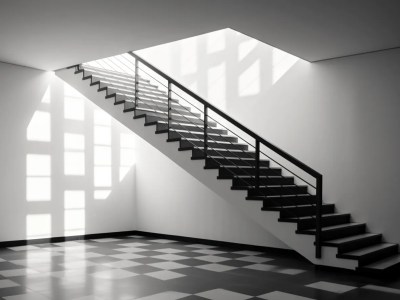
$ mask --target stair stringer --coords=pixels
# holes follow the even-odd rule
[[[217,180],[218,170],[212,169],[204,169],[204,160],[191,160],[192,151],[178,151],[179,142],[166,142],[167,138],[167,134],[155,134],[155,126],[144,126],[145,118],[133,119],[133,112],[124,113],[122,105],[114,105],[113,99],[105,99],[106,91],[98,92],[96,88],[89,85],[88,81],[82,80],[82,76],[77,76],[73,69],[64,69],[56,71],[57,76],[76,89],[95,104],[110,114],[110,115],[161,152],[202,183],[230,204],[233,205],[248,217],[259,224],[267,231],[314,264],[355,270],[357,266],[357,261],[353,260],[336,258],[337,249],[330,247],[322,247],[322,259],[315,258],[314,236],[310,235],[303,235],[295,233],[297,226],[295,223],[290,223],[278,222],[279,212],[273,211],[261,211],[262,202],[244,200],[248,192],[239,190],[231,190],[232,180]]]

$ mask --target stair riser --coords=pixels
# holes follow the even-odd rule
[[[220,168],[219,173],[219,177],[232,179],[236,176],[240,175],[253,176],[255,175],[255,170],[253,169],[247,168],[243,169],[239,168]],[[281,174],[281,170],[279,169],[260,169],[260,175],[269,176],[280,176]]]
[[[229,151],[220,150],[216,151],[216,150],[209,149],[207,152],[208,155],[216,157],[220,156],[221,157],[230,157],[234,156],[234,158],[239,158],[237,157],[244,158],[254,158],[254,153],[250,152],[236,151],[234,155]],[[204,153],[202,149],[194,149],[192,153],[192,159],[199,159],[204,158]],[[233,179],[230,176],[229,179]]]
[[[331,226],[343,224],[351,222],[350,221],[350,215],[344,215],[344,216],[324,217],[322,219],[322,226]],[[311,229],[316,227],[316,220],[314,219],[308,219],[306,220],[300,220],[298,223],[298,230],[302,230]]]
[[[301,196],[297,197],[282,197],[279,199],[273,199],[263,200],[263,207],[268,208],[266,207],[281,206],[304,205],[311,204],[315,204],[316,200],[314,196],[306,196],[302,197]]]
[[[199,125],[199,129],[202,127],[203,123],[203,121],[198,119],[192,118],[175,117],[174,119],[173,119],[175,123],[178,122],[182,124],[187,124],[188,126],[192,126],[194,127],[198,125]],[[146,115],[146,123],[155,122],[163,122],[167,123],[168,121],[168,119],[163,117],[158,117]],[[216,126],[216,124],[214,123],[212,123],[208,125],[211,127]]]
[[[305,194],[306,192],[306,187],[305,189],[301,187],[293,186],[295,187],[275,187],[271,186],[273,187],[269,187],[261,189],[260,188],[260,192],[258,192],[254,189],[249,190],[248,192],[248,196],[250,197],[258,195],[265,195],[263,196],[270,195],[294,195]]]
[[[266,195],[272,190],[270,189],[278,190],[282,190],[283,194],[273,194],[276,195],[292,195],[303,194],[307,194],[307,187],[293,186],[295,187],[274,187],[260,188],[259,190],[255,189],[250,189],[248,192],[248,197],[256,196],[261,195]]]
[[[196,139],[202,141],[204,140],[204,135],[202,134],[196,133],[182,132],[170,131],[169,136],[169,138],[181,138]],[[236,143],[237,139],[233,137],[230,137],[218,135],[213,135],[209,135],[211,141],[225,142]],[[213,161],[208,163],[210,164],[210,167],[213,162],[214,165],[218,163]]]
[[[102,79],[113,80],[117,82],[120,81],[126,82],[130,83],[130,82],[134,83],[135,79],[134,75],[128,75],[120,74],[110,73],[104,70],[92,70],[88,68],[84,68],[84,78],[91,76],[98,77],[96,78]],[[139,75],[138,80],[139,78],[139,82],[143,82],[148,84],[151,82],[147,79],[146,79]]]
[[[217,149],[221,149],[240,150],[247,150],[247,145],[233,144],[224,144],[220,143],[208,142],[207,144],[209,148]],[[196,147],[203,148],[204,146],[204,142],[202,141],[191,140],[191,141],[186,140],[182,139],[180,143],[180,148],[185,148]]]
[[[365,225],[361,225],[359,226],[354,226],[347,228],[343,228],[332,230],[326,232],[322,232],[322,239],[325,240],[329,240],[341,238],[351,236],[353,235],[365,233]]]
[[[158,102],[149,100],[145,100],[139,99],[137,104],[137,108],[140,109],[148,109],[155,110],[161,112],[168,112],[168,106],[166,103],[162,102]],[[194,113],[191,112],[190,108],[187,108],[174,103],[172,103],[172,111],[177,113],[194,115],[199,116],[201,115]],[[134,103],[134,101],[132,98],[132,103]]]
[[[232,158],[231,159],[215,158],[208,158],[206,162],[206,167],[209,168],[217,168],[221,165],[247,166],[255,166],[255,161],[253,160],[244,160]],[[269,167],[269,162],[267,161],[261,161],[259,166],[265,167]],[[241,185],[245,185],[244,182],[246,181],[242,180],[241,182],[244,183]],[[241,184],[236,184],[239,185]]]
[[[96,82],[100,82],[102,80],[100,79],[113,80],[116,82],[120,81],[129,84],[134,84],[133,78],[126,78],[118,77],[114,76],[104,75],[105,78],[102,78],[101,74],[99,77],[99,73],[85,70],[81,73],[83,73],[82,78],[85,80],[90,80],[90,82],[96,84]],[[147,84],[148,86],[149,81],[142,78],[139,78],[139,84]]]
[[[273,177],[269,178],[261,178],[258,183],[262,186],[269,185],[293,185],[294,183],[294,179],[290,177]],[[243,186],[254,187],[257,181],[253,178],[248,178],[244,179],[238,178],[234,178],[233,181],[233,186]]]
[[[112,99],[114,100],[114,104],[125,103],[125,101],[127,98],[126,96],[118,94],[108,94],[104,97],[107,99]]]
[[[131,80],[121,80],[113,78],[100,77],[92,74],[91,79],[92,84],[99,84],[103,86],[105,85],[124,86],[134,90],[135,87],[135,83],[133,79]],[[139,78],[139,83],[138,81],[139,86],[146,87],[144,88],[150,89],[157,90],[158,86],[150,84],[143,80],[143,79]]]
[[[284,218],[296,216],[300,217],[302,216],[306,216],[315,215],[316,211],[316,209],[313,205],[313,207],[304,207],[290,208],[286,208],[280,211],[280,218]],[[323,205],[321,209],[322,213],[334,213],[334,206],[332,205]],[[268,207],[264,208],[262,209],[268,210]]]
[[[128,91],[114,88],[106,87],[102,87],[104,88],[99,88],[98,91],[101,91],[106,90],[108,96],[109,95],[117,93],[122,94],[127,97],[130,98],[134,99],[135,95],[135,91]],[[167,99],[165,95],[159,93],[151,92],[147,90],[141,89],[139,87],[138,92],[139,93],[137,94],[142,95],[149,97],[155,97],[156,99],[159,98],[165,100],[167,103]]]
[[[195,126],[176,124],[172,124],[171,129],[173,130],[186,131],[198,133],[203,133],[204,131],[202,127],[203,126]],[[227,132],[226,130],[212,128],[208,128],[208,133],[213,134],[220,134],[224,135],[228,133]],[[159,124],[158,122],[157,127],[156,126],[157,131],[165,131],[168,129],[168,125],[160,122]]]
[[[98,86],[98,91],[108,90],[108,93],[116,93],[127,94],[131,96],[132,97],[134,97],[135,93],[135,89],[133,88],[126,87],[122,86],[121,87],[115,86],[111,86],[105,83],[100,83]],[[165,97],[165,94],[161,93],[158,93],[157,90],[152,89],[142,85],[139,85],[138,90],[138,94],[145,95],[160,96]]]
[[[168,118],[168,112],[166,111],[162,111],[156,108],[157,110],[158,111],[153,111],[152,112],[151,107],[145,107],[145,105],[143,105],[143,109],[142,109],[138,107],[135,111],[135,115],[139,116],[145,114],[152,116],[164,118]],[[197,119],[200,116],[187,111],[180,111],[178,112],[174,110],[171,110],[171,118],[176,119],[174,120],[179,120],[181,119],[186,121],[187,119],[191,120],[196,117]]]
[[[356,242],[347,243],[342,245],[338,247],[338,253],[340,254],[360,249],[366,247],[374,245],[379,243],[382,242],[382,237],[380,234],[379,236],[375,236],[362,239]]]

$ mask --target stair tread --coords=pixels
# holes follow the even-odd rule
[[[356,241],[361,239],[375,236],[379,236],[380,234],[369,233],[365,233],[363,234],[359,234],[347,237],[331,240],[325,241],[325,243],[328,243],[333,245],[337,245],[350,242]]]
[[[296,208],[300,208],[315,207],[315,205],[305,204],[302,204],[298,205],[294,205],[288,206],[284,206],[285,209]],[[272,207],[268,207],[272,209],[275,208],[281,208],[281,206],[274,206]],[[323,206],[332,205],[330,204],[323,204]],[[290,196],[289,194],[288,196]],[[268,197],[267,195],[266,197]]]
[[[315,216],[301,216],[303,217],[291,218],[281,218],[280,220],[284,221],[286,220],[290,221],[291,220],[302,220],[315,219]],[[325,217],[342,216],[348,215],[350,214],[344,213],[323,213],[322,215],[323,219]]]
[[[351,227],[365,225],[365,223],[358,223],[352,222],[354,223],[348,223],[336,225],[330,226],[326,226],[322,227],[322,231],[328,231],[338,229]],[[311,228],[313,229],[307,229],[303,231],[310,232],[315,232],[316,230],[316,228]]]
[[[367,269],[384,270],[388,268],[396,265],[400,265],[400,253],[398,253],[396,254],[391,256],[377,261],[367,265],[366,265],[361,268]]]
[[[386,249],[391,247],[396,246],[396,244],[390,243],[381,243],[374,245],[365,247],[363,248],[348,252],[343,253],[342,255],[345,256],[357,257],[361,257],[380,250]]]
[[[308,187],[305,185],[300,185],[292,184],[289,184],[285,185],[275,185],[278,186],[284,186],[297,187],[301,188]],[[265,169],[269,169],[271,168],[265,167],[263,168]],[[261,185],[260,188],[263,188]],[[241,166],[238,167],[242,168]]]

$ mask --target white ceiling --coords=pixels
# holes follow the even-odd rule
[[[121,53],[131,50],[136,50],[224,28],[231,28],[307,60],[314,61],[396,47],[400,47],[400,0],[394,0],[254,0],[33,0],[0,0],[0,61],[18,64],[46,70],[54,70],[74,64]]]

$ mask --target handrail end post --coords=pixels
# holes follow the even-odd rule
[[[204,157],[205,161],[207,159],[208,145],[208,134],[207,130],[208,124],[208,107],[205,103],[204,106],[204,125],[203,123],[204,129],[203,127],[204,134],[203,132],[204,138]]]
[[[257,140],[255,142],[255,188],[258,193],[260,189],[260,142],[261,141]]]
[[[315,255],[318,259],[322,257],[322,204],[322,175],[318,175],[316,178],[316,234],[315,239],[316,255]]]
[[[138,105],[138,90],[139,74],[138,76],[139,68],[139,62],[137,58],[135,60],[135,99],[134,108],[136,109]]]
[[[168,121],[167,125],[168,131],[168,139],[170,136],[171,121],[172,119],[171,113],[172,107],[171,103],[172,97],[172,84],[170,80],[168,80],[168,105],[167,109]]]

